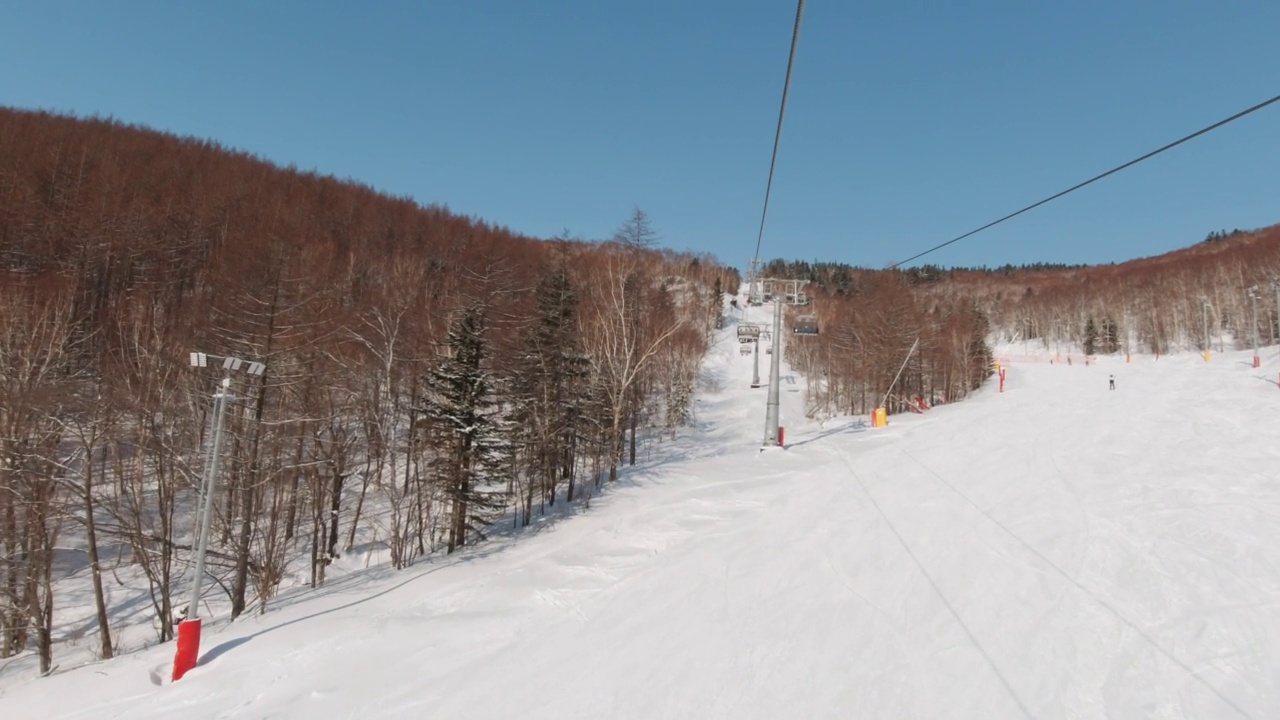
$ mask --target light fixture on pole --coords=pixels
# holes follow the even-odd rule
[[[1210,361],[1211,357],[1211,344],[1209,332],[1209,326],[1208,315],[1210,307],[1210,303],[1207,297],[1202,299],[1203,333],[1203,357],[1206,362]]]
[[[215,356],[193,351],[190,355],[190,365],[194,368],[208,368],[210,357],[221,359],[225,373],[213,398],[213,437],[206,460],[197,507],[196,561],[190,598],[185,619],[179,625],[172,679],[176,681],[196,665],[198,659],[201,628],[198,610],[214,506],[214,494],[218,472],[227,406],[234,397],[231,392],[231,371],[242,370],[253,377],[265,374],[266,366],[260,362],[243,360],[235,357]]]
[[[1125,363],[1131,362],[1131,334],[1132,336],[1131,321],[1127,308],[1124,314],[1124,341]]]
[[[1280,342],[1280,280],[1272,281],[1273,288],[1275,292],[1277,313],[1276,332],[1276,340]]]
[[[1259,343],[1257,304],[1258,294],[1258,286],[1253,286],[1249,288],[1249,295],[1251,299],[1253,316],[1252,329],[1253,354],[1252,363],[1253,368],[1260,368]]]

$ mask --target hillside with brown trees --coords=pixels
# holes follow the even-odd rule
[[[923,267],[898,270],[873,270],[832,263],[775,260],[766,266],[764,275],[804,279],[815,304],[792,314],[814,314],[823,330],[820,336],[792,343],[790,353],[797,368],[810,375],[810,400],[816,414],[866,413],[886,400],[890,411],[905,409],[908,399],[923,398],[930,404],[960,399],[987,377],[992,359],[989,343],[1017,343],[1089,355],[1120,353],[1155,355],[1226,347],[1247,348],[1256,336],[1260,345],[1275,344],[1280,336],[1280,225],[1254,231],[1213,232],[1200,244],[1158,256],[1103,266],[1037,266],[990,269]],[[908,357],[909,349],[918,341],[917,351]]]
[[[791,322],[810,314],[821,329],[817,336],[795,337],[788,346],[788,358],[795,368],[808,376],[810,414],[819,417],[849,414],[867,414],[879,406],[895,413],[923,401],[929,404],[958,401],[980,386],[991,371],[992,357],[988,344],[989,320],[973,301],[963,300],[944,304],[933,301],[900,272],[849,269],[837,271],[840,285],[833,287],[820,281],[806,289],[812,297],[812,306],[792,309]]]
[[[324,584],[328,567],[358,545],[377,546],[398,570],[433,552],[451,553],[484,537],[500,522],[519,529],[547,512],[586,503],[648,444],[660,443],[689,421],[701,361],[721,320],[722,296],[738,292],[739,274],[711,257],[656,249],[650,219],[638,208],[608,241],[541,240],[347,181],[278,167],[242,152],[114,122],[0,109],[0,659],[34,651],[44,672],[53,667],[60,588],[79,582],[95,608],[94,649],[101,658],[115,654],[108,582],[124,571],[142,579],[151,642],[168,640],[185,608],[195,520],[223,355],[266,364],[261,376],[234,372],[216,497],[209,571],[234,616],[266,605],[282,586]],[[786,355],[808,379],[810,415],[824,417],[962,400],[991,374],[993,342],[1098,354],[1191,352],[1214,342],[1278,341],[1280,227],[1214,234],[1192,248],[1115,265],[877,270],[832,263],[770,262],[764,276],[805,280],[810,306],[788,308],[787,328],[809,315],[821,333],[791,336]],[[191,368],[191,352],[209,353],[211,367]]]
[[[915,278],[916,285],[937,303],[972,302],[989,317],[996,339],[1011,342],[1027,340],[1073,348],[1088,355],[1114,353],[1162,354],[1206,349],[1206,341],[1229,343],[1240,349],[1251,346],[1255,330],[1261,345],[1277,342],[1277,313],[1280,303],[1276,290],[1280,277],[1280,225],[1258,230],[1211,234],[1201,243],[1157,256],[1110,265],[1048,269],[955,270]]]
[[[107,121],[0,109],[0,658],[34,649],[44,672],[51,668],[66,548],[82,548],[99,621],[92,640],[102,658],[115,653],[104,581],[128,568],[145,575],[153,641],[167,640],[184,609],[194,515],[210,433],[210,399],[223,374],[218,356],[203,369],[189,367],[189,354],[196,351],[265,363],[264,375],[234,373],[209,559],[214,592],[227,594],[234,616],[267,603],[286,577],[315,586],[324,583],[326,568],[361,536],[385,547],[397,569],[437,549],[450,552],[477,540],[500,518],[518,527],[558,504],[583,502],[636,458],[637,435],[657,441],[688,420],[698,364],[720,319],[721,291],[737,291],[737,273],[706,257],[655,249],[648,217],[638,209],[608,242],[542,241],[350,182],[279,168],[243,152]]]

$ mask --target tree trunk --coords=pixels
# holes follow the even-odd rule
[[[249,559],[253,524],[254,502],[255,493],[253,487],[243,487],[241,493],[241,519],[236,548],[236,563],[232,589],[232,601],[231,616],[233,620],[243,613],[246,603]]]
[[[450,526],[447,543],[447,554],[452,554],[458,546],[458,524],[456,519],[460,512],[461,499],[457,497],[453,497],[451,504],[451,509]]]
[[[53,615],[53,600],[51,575],[47,574],[42,583],[44,600],[40,612],[40,621],[37,631],[37,646],[39,655],[40,671],[41,675],[47,675],[52,672],[52,637]]]
[[[335,470],[333,473],[330,500],[329,518],[330,524],[327,550],[328,554],[327,561],[338,557],[338,551],[337,546],[338,542],[340,501],[345,478],[341,473]]]
[[[92,495],[93,471],[93,447],[90,445],[86,454],[83,491],[86,537],[97,618],[100,630],[101,654],[102,659],[112,659],[113,651],[101,572],[99,552],[96,540],[96,525],[94,517],[94,505]]]
[[[362,481],[360,493],[358,497],[351,526],[349,532],[345,550],[349,551],[354,547],[354,543],[356,531],[362,512],[363,506],[369,485],[371,476],[381,477],[383,466],[383,456],[379,455],[375,469],[372,475],[369,471],[369,463],[366,458],[366,467]]]
[[[7,614],[0,623],[4,635],[0,639],[0,658],[10,657],[20,652],[25,644],[24,630],[26,626],[20,602],[20,575],[18,571],[20,554],[15,508],[10,494],[4,494],[4,533],[0,535],[5,541],[5,570],[6,596],[12,604],[7,609]]]
[[[573,466],[575,449],[572,440],[564,449],[565,456],[562,461],[562,465],[567,485],[567,502],[572,502],[574,498],[576,479]]]
[[[285,540],[287,541],[293,538],[296,532],[297,524],[298,507],[300,503],[298,491],[300,474],[296,467],[302,464],[307,428],[307,423],[305,420],[299,425],[298,440],[295,452],[294,463],[295,469],[290,472],[291,476],[285,534]]]
[[[636,462],[636,450],[637,440],[636,440],[638,420],[638,411],[633,409],[630,415],[630,437],[629,460],[629,465],[634,466]]]
[[[28,585],[29,598],[28,602],[35,626],[37,650],[41,675],[48,675],[52,670],[52,637],[53,615],[52,566],[52,547],[41,547],[32,553],[31,561],[35,566],[30,569],[31,573]],[[46,530],[43,526],[44,520],[43,516],[37,521],[41,524],[40,531]],[[41,545],[50,545],[42,539]]]
[[[312,523],[310,561],[311,570],[310,575],[310,587],[314,589],[319,586],[318,572],[320,561],[319,553],[318,549],[320,545],[319,530],[319,521],[313,512]]]

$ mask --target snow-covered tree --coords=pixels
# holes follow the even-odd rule
[[[484,307],[476,305],[467,308],[453,325],[448,336],[450,355],[428,374],[422,411],[430,425],[432,438],[437,454],[433,477],[449,503],[447,549],[451,553],[465,544],[469,531],[479,529],[492,519],[492,513],[504,505],[504,493],[493,488],[503,481],[509,466],[509,443],[502,437],[498,406],[493,395],[493,379],[486,367],[486,352]]]
[[[534,324],[525,335],[523,352],[519,358],[512,384],[519,437],[531,485],[523,500],[526,524],[531,511],[534,484],[540,493],[543,502],[554,505],[560,482],[568,483],[567,500],[573,500],[575,485],[575,456],[585,420],[584,407],[587,401],[589,364],[580,347],[576,313],[578,298],[566,268],[559,267],[543,277],[537,287],[538,314]]]

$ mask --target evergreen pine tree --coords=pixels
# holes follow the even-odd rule
[[[437,454],[433,475],[449,502],[447,548],[450,553],[465,544],[469,530],[481,529],[504,503],[503,493],[492,489],[507,469],[509,449],[500,431],[497,404],[494,399],[492,379],[485,368],[486,354],[484,308],[475,306],[467,309],[451,328],[448,338],[451,353],[426,377],[426,392],[422,409],[431,426]]]
[[[1093,318],[1089,317],[1086,322],[1084,333],[1084,352],[1087,356],[1096,354],[1098,339],[1098,328]]]
[[[968,345],[970,349],[968,360],[968,390],[976,390],[993,371],[994,356],[986,341],[990,328],[989,318],[973,304],[969,309],[973,317],[972,328]]]
[[[1118,324],[1113,320],[1109,318],[1104,320],[1104,343],[1105,345],[1104,352],[1109,353],[1115,353],[1120,349],[1120,345],[1118,331]]]
[[[589,365],[579,346],[578,329],[575,314],[578,298],[566,269],[558,268],[541,279],[537,289],[538,319],[525,338],[525,349],[519,358],[517,375],[512,382],[515,399],[515,414],[528,473],[537,486],[543,502],[554,505],[559,484],[563,481],[568,483],[567,499],[572,500],[575,488],[575,459],[582,434]],[[531,495],[526,498],[525,523],[529,519]]]
[[[720,277],[716,277],[712,291],[712,295],[709,305],[709,309],[713,322],[712,324],[715,329],[721,329],[723,325],[723,285]]]

